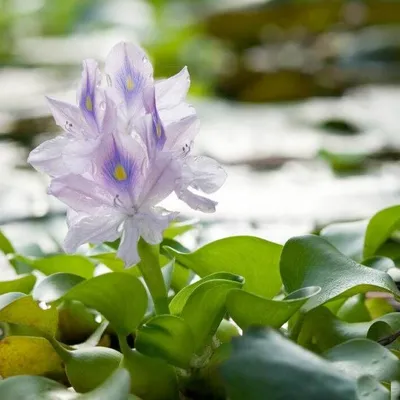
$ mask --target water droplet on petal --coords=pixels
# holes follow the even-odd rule
[[[145,56],[143,56],[142,60],[145,65],[148,61],[147,57]]]
[[[51,306],[46,303],[47,302],[42,301],[38,303],[39,307],[43,310],[47,310],[51,308]]]
[[[101,110],[105,110],[106,106],[106,102],[105,101],[101,101],[99,105],[99,107]]]
[[[106,77],[106,81],[108,86],[111,87],[112,87],[112,80],[109,74],[107,74]]]

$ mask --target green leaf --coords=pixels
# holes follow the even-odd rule
[[[67,274],[55,274],[43,280],[36,288],[34,292],[34,298],[41,301],[52,302],[62,299],[77,300],[89,307],[97,310],[107,319],[115,330],[120,334],[128,334],[134,331],[141,321],[146,311],[148,300],[146,291],[139,279],[132,275],[124,272],[113,272],[85,280],[75,275]]]
[[[59,383],[44,377],[36,376],[18,376],[9,378],[0,382],[0,398],[5,399],[32,400],[73,400],[77,399],[82,400],[127,400],[129,395],[130,383],[129,373],[124,369],[119,369],[112,374],[102,385],[91,392],[82,395],[73,392],[69,390],[64,386]]]
[[[394,261],[387,257],[378,256],[374,256],[366,259],[362,261],[362,265],[384,272],[388,272],[391,268],[395,268],[395,266]]]
[[[333,399],[350,400],[356,400],[356,382],[342,374],[332,364],[295,344],[273,330],[251,329],[243,337],[233,339],[232,343],[233,347],[230,359],[222,365],[222,374],[227,386],[228,396],[231,400],[259,400],[263,399],[274,400],[286,399],[307,400]]]
[[[147,356],[161,358],[176,366],[183,368],[187,368],[195,349],[195,345],[193,335],[189,326],[182,318],[171,315],[160,315],[151,319],[138,329],[136,334],[135,345],[138,351]]]
[[[199,221],[191,219],[193,220],[187,220],[179,222],[175,222],[173,223],[164,231],[163,236],[165,238],[173,239],[175,237],[183,234],[189,231],[194,229],[195,225],[195,224]]]
[[[85,281],[83,277],[77,275],[66,273],[57,273],[47,277],[40,282],[35,288],[33,292],[33,297],[35,300],[47,303],[51,303],[60,299],[70,290],[75,286]]]
[[[370,321],[371,317],[365,303],[365,294],[358,294],[347,299],[340,308],[336,314],[340,319],[346,322],[363,322]]]
[[[292,293],[282,300],[274,300],[266,299],[238,289],[231,290],[227,296],[226,305],[228,313],[232,318],[242,329],[246,329],[251,326],[269,326],[279,328],[293,316],[306,302],[310,298],[318,293],[321,289],[318,287],[309,287],[300,289]]]
[[[339,319],[334,315],[325,307],[319,307],[306,314],[299,334],[297,340],[298,344],[307,348],[311,348],[315,351],[323,352],[339,344],[351,339],[358,338],[368,338],[376,340],[380,339],[387,335],[387,330],[382,331],[382,329],[376,330],[375,326],[381,326],[383,323],[394,331],[400,330],[400,313],[395,313],[387,314],[372,321],[365,322],[351,323],[346,322]]]
[[[25,274],[23,275],[18,275],[15,279],[6,281],[0,281],[0,294],[11,292],[19,292],[27,294],[31,291],[36,281],[36,277],[30,274]]]
[[[380,211],[371,218],[368,225],[365,238],[364,249],[364,258],[373,256],[377,252],[380,247],[391,235],[399,226],[400,222],[400,206],[393,206]]]
[[[370,376],[363,376],[358,379],[357,384],[357,391],[360,399],[365,400],[390,400],[390,394],[389,390],[379,383],[374,377]],[[398,398],[392,397],[393,400]]]
[[[321,236],[339,250],[343,254],[357,261],[361,261],[363,258],[363,254],[364,240],[368,222],[368,220],[362,220],[362,221],[339,223],[329,225],[320,231],[320,236]]]
[[[74,255],[60,254],[56,255],[37,259],[25,257],[22,259],[25,263],[47,275],[58,273],[67,273],[77,275],[87,279],[92,278],[95,266],[94,262],[87,257],[80,255]]]
[[[31,296],[21,296],[17,298],[12,298],[11,294],[8,294],[0,296],[0,321],[10,323],[32,327],[38,329],[42,332],[49,335],[54,336],[56,333],[58,325],[58,313],[55,307],[43,309],[33,300]]]
[[[185,287],[176,294],[170,303],[170,307],[171,313],[176,314],[181,313],[190,296],[196,288],[204,283],[204,282],[212,280],[229,280],[238,282],[243,283],[242,277],[230,273],[222,272],[218,272],[207,276],[195,282],[190,285]]]
[[[338,345],[323,354],[324,357],[335,364],[335,365],[344,375],[358,378],[364,375],[369,375],[373,376],[380,381],[388,381],[397,380],[400,376],[400,361],[394,354],[376,342],[366,339],[353,339]]]
[[[51,375],[59,377],[63,375],[63,368],[62,361],[58,355],[47,340],[41,337],[10,336],[0,341],[0,375],[4,378],[17,375]]]
[[[244,290],[248,291],[267,298],[272,298],[280,291],[282,282],[279,271],[279,262],[282,246],[256,237],[246,236],[238,236],[236,237],[230,237],[212,242],[197,250],[191,253],[183,253],[168,247],[168,250],[171,254],[181,264],[187,268],[191,269],[201,277],[209,275],[216,272],[228,272],[242,276],[245,278]]]
[[[345,256],[323,238],[313,235],[308,235],[290,239],[283,248],[280,265],[282,278],[286,291],[291,292],[304,287],[315,286],[320,286],[322,291],[310,299],[305,306],[305,310],[310,310],[338,297],[349,297],[356,294],[371,291],[382,291],[389,292],[399,295],[397,287],[388,274],[364,266]]]
[[[15,253],[15,250],[11,243],[4,234],[0,231],[0,251],[4,253],[6,255]]]
[[[180,398],[178,388],[177,376],[174,368],[163,360],[158,358],[147,357],[135,350],[130,349],[124,339],[119,341],[124,357],[122,365],[129,371],[131,379],[131,393],[147,400],[155,400],[164,399],[177,400]]]
[[[170,305],[171,312],[178,315],[184,319],[191,329],[195,340],[195,350],[199,352],[217,329],[226,312],[225,304],[227,294],[233,289],[238,289],[242,287],[242,283],[238,280],[241,278],[231,274],[232,280],[224,279],[209,279],[205,278],[188,287],[186,292],[190,291],[189,295],[180,297],[176,296],[178,300],[173,299]]]
[[[100,386],[92,391],[83,395],[79,395],[77,398],[80,400],[127,400],[129,395],[130,387],[130,377],[128,371],[125,369],[118,369]]]

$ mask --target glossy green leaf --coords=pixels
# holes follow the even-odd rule
[[[202,277],[209,275],[216,272],[228,272],[242,276],[245,278],[244,290],[248,291],[267,298],[271,298],[277,294],[281,288],[281,279],[279,271],[279,262],[282,246],[256,237],[246,236],[238,236],[236,237],[230,237],[212,242],[197,250],[191,253],[183,253],[170,248],[169,251],[176,260],[184,266],[192,270]]]
[[[181,296],[186,299],[178,298],[177,302],[171,301],[171,312],[178,315],[184,319],[191,329],[195,340],[195,350],[197,351],[201,349],[216,331],[226,312],[225,302],[227,294],[233,289],[238,289],[242,287],[242,283],[239,277],[232,275],[233,280],[223,279],[204,279],[188,287],[187,291],[191,290],[188,296]],[[194,289],[190,287],[194,285]]]
[[[366,339],[353,339],[338,345],[325,352],[323,356],[334,364],[344,375],[358,378],[364,375],[369,375],[373,376],[380,381],[390,381],[400,379],[400,360],[392,353],[384,347],[373,341]]]
[[[384,323],[394,331],[400,330],[400,313],[395,313],[387,314],[379,318],[372,321],[364,322],[350,323],[340,320],[325,307],[320,307],[311,311],[306,314],[299,334],[297,340],[300,345],[307,348],[311,348],[315,351],[322,352],[348,340],[358,338],[369,338],[377,340],[387,335],[387,330],[375,332],[375,325]]]
[[[286,291],[291,292],[308,286],[320,286],[322,291],[309,300],[305,306],[305,310],[310,310],[336,298],[343,297],[349,297],[356,294],[371,291],[385,291],[399,295],[397,287],[388,274],[362,265],[345,256],[323,238],[313,235],[306,235],[290,239],[285,245],[283,249],[280,264],[282,278]]]
[[[384,272],[388,272],[391,268],[395,268],[395,264],[391,258],[379,256],[375,256],[366,259],[362,261],[362,265]]]
[[[87,306],[95,309],[101,313],[110,323],[115,330],[120,334],[128,334],[134,331],[141,321],[146,311],[148,300],[146,291],[143,285],[138,278],[130,274],[122,272],[114,272],[94,277],[88,280],[83,280],[83,278],[69,274],[58,274],[52,275],[41,282],[36,288],[34,292],[34,297],[38,300],[48,302],[53,302],[61,299],[66,300],[76,300],[80,301]]]
[[[371,317],[365,303],[365,294],[358,294],[347,299],[339,309],[336,314],[341,321],[350,322],[363,322],[370,321]]]
[[[238,289],[231,290],[227,296],[226,303],[227,310],[232,319],[244,330],[251,326],[269,326],[279,328],[286,322],[305,304],[307,300],[318,293],[321,289],[318,287],[309,287],[300,289],[292,293],[283,300],[274,300],[266,299]]]
[[[391,399],[389,390],[377,381],[374,377],[366,375],[361,377],[357,380],[357,391],[359,399],[366,400],[389,400]],[[397,399],[392,397],[393,400]]]
[[[18,376],[9,378],[0,382],[0,399],[7,399],[30,400],[73,400],[77,399],[82,400],[127,400],[129,395],[130,383],[129,373],[124,369],[119,369],[108,378],[101,386],[90,392],[83,395],[75,393],[59,383],[44,377],[36,376]]]
[[[181,313],[190,296],[196,288],[204,283],[204,282],[212,280],[227,280],[234,281],[242,283],[243,281],[242,277],[230,273],[222,272],[218,272],[207,276],[195,282],[190,285],[185,287],[176,294],[170,303],[170,307],[171,313],[176,314]]]
[[[183,234],[189,231],[194,229],[195,225],[198,221],[199,220],[195,220],[191,219],[193,220],[187,220],[179,222],[175,222],[173,223],[164,231],[163,236],[165,238],[173,239],[175,237]]]
[[[36,281],[36,276],[28,274],[23,275],[18,275],[15,279],[4,281],[0,281],[0,295],[5,293],[12,292],[19,292],[27,294],[31,291]]]
[[[10,254],[15,253],[14,247],[13,247],[11,243],[8,239],[3,233],[4,232],[0,231],[0,251],[5,254]]]
[[[119,341],[124,357],[122,365],[129,371],[131,379],[131,393],[147,400],[155,400],[164,399],[177,400],[180,398],[176,373],[174,368],[162,359],[149,357],[144,355],[137,351],[129,348],[125,340]]]
[[[230,359],[222,365],[222,373],[228,392],[228,397],[233,400],[259,400],[263,399],[274,400],[286,399],[307,400],[335,399],[350,400],[356,400],[356,381],[344,375],[331,363],[300,347],[273,330],[251,329],[243,337],[234,339],[232,343],[233,347]]]
[[[328,226],[321,230],[320,235],[342,253],[347,256],[357,261],[361,261],[363,258],[363,251],[365,235],[368,223],[368,220],[362,220],[362,221],[339,223],[335,223]]]
[[[9,294],[0,296],[0,321],[10,323],[27,326],[38,329],[42,332],[49,335],[54,336],[56,333],[58,325],[58,311],[53,307],[50,308],[46,307],[42,308],[38,303],[33,300],[31,296],[20,296],[15,298]]]
[[[380,247],[391,235],[399,227],[400,221],[400,206],[393,206],[380,211],[371,218],[368,225],[365,238],[364,249],[364,257],[370,257],[376,254],[376,253]]]
[[[33,296],[35,300],[47,303],[51,303],[60,299],[70,290],[75,286],[85,281],[83,277],[77,275],[66,273],[57,273],[47,277],[40,282],[35,288],[33,292]]]
[[[30,258],[24,257],[23,260],[25,263],[47,275],[58,273],[65,273],[77,275],[87,279],[92,278],[95,266],[94,262],[87,257],[80,255],[75,255],[59,254],[57,255],[41,258]]]
[[[158,315],[148,321],[136,331],[135,345],[136,349],[143,354],[148,356],[161,358],[176,366],[183,368],[187,368],[194,352],[195,348],[195,344],[192,332],[189,326],[182,318],[171,315]]]

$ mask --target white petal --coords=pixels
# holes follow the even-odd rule
[[[136,221],[132,217],[126,219],[123,226],[123,231],[121,241],[117,253],[118,257],[122,259],[127,267],[137,264],[140,260],[137,248],[137,244],[139,239],[139,231],[136,225]]]
[[[212,213],[216,211],[216,206],[218,203],[202,196],[194,193],[187,189],[182,189],[176,192],[178,198],[185,202],[188,206],[195,210],[197,210],[206,213]]]
[[[101,211],[97,210],[96,215],[81,216],[80,218],[75,218],[75,223],[70,226],[64,242],[64,250],[69,253],[75,252],[80,245],[87,243],[99,244],[108,241],[115,241],[120,235],[118,229],[124,218],[124,216],[120,214],[108,215],[110,214],[101,215]]]
[[[218,162],[209,157],[203,156],[190,156],[185,159],[186,167],[188,167],[193,175],[191,178],[190,186],[207,194],[212,193],[219,189],[224,183],[227,177],[227,175],[225,171]]]
[[[167,139],[165,145],[165,149],[173,151],[177,151],[180,153],[189,153],[191,145],[199,131],[199,121],[196,115],[192,115],[176,122],[174,122],[166,126],[166,135]]]
[[[167,108],[171,108],[175,106],[184,100],[187,94],[188,90],[190,86],[190,77],[186,66],[180,72],[170,78],[166,79],[156,82],[155,89],[156,87],[156,97],[157,107],[160,109]]]
[[[55,120],[56,124],[62,128],[66,131],[78,136],[82,135],[83,123],[79,108],[73,105],[47,97],[51,111]]]
[[[114,214],[114,197],[102,187],[94,182],[82,177],[78,175],[69,175],[53,179],[49,188],[49,194],[53,195],[73,209],[77,211],[81,211],[91,213],[100,208],[105,212],[107,206],[107,214]]]
[[[196,115],[196,111],[194,107],[186,103],[181,103],[176,106],[172,108],[168,109],[159,109],[160,118],[165,126],[172,123],[176,122],[188,117]]]
[[[68,173],[62,158],[62,152],[64,147],[68,142],[68,138],[64,135],[60,135],[52,139],[48,140],[44,142],[34,149],[30,153],[27,161],[35,168],[39,171],[46,173],[53,177],[60,176],[64,174]]]
[[[137,208],[144,206],[150,207],[155,205],[166,198],[175,188],[180,175],[181,168],[177,162],[170,153],[158,152],[157,154],[157,158],[151,161],[148,170],[143,176],[143,180],[140,185],[139,195],[136,199]]]
[[[145,212],[141,212],[135,217],[138,219],[140,228],[140,234],[147,243],[154,245],[159,244],[163,239],[163,234],[164,230],[168,227],[171,221],[177,217],[177,213],[173,213],[165,212],[165,210],[158,208],[152,208],[154,209],[149,209]]]

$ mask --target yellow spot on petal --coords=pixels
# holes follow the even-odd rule
[[[93,106],[91,97],[88,95],[86,98],[85,105],[87,110],[89,111],[93,111]]]
[[[131,76],[129,75],[126,79],[126,87],[128,91],[132,91],[134,89],[135,85],[133,80]]]
[[[118,164],[115,168],[113,174],[114,178],[119,181],[123,181],[127,179],[127,174],[125,168],[120,164]]]
[[[162,130],[161,125],[162,124],[158,123],[156,125],[156,134],[158,138],[160,138],[162,133]]]

